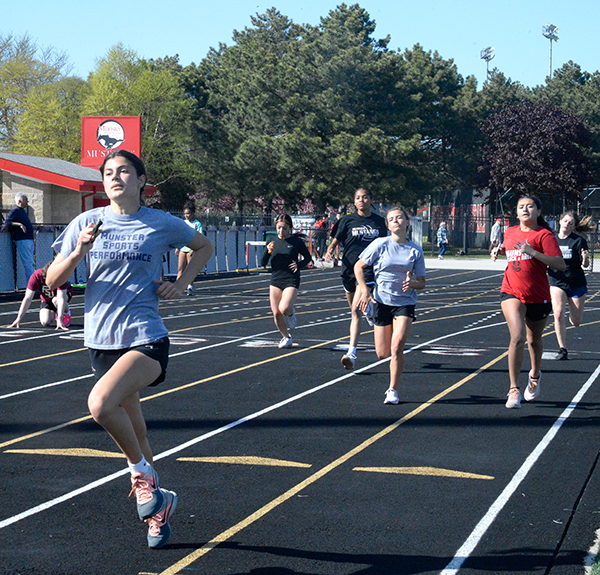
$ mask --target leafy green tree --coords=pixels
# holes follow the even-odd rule
[[[403,138],[390,129],[390,104],[382,94],[394,90],[394,77],[380,74],[379,63],[384,61],[388,39],[376,40],[372,37],[375,25],[358,5],[348,7],[342,3],[316,26],[298,26],[274,9],[252,19],[253,27],[234,33],[234,45],[213,50],[196,70],[195,96],[198,103],[197,141],[198,159],[216,190],[236,196],[239,209],[258,195],[265,197],[267,208],[275,197],[283,197],[290,209],[305,199],[311,199],[321,211],[327,203],[344,203],[358,185],[374,187],[392,196],[407,177],[399,161],[419,145],[413,133]]]
[[[189,159],[191,104],[179,80],[177,64],[174,58],[148,62],[138,57],[136,53],[118,44],[109,50],[107,56],[101,59],[89,78],[90,93],[84,104],[84,115],[139,115],[142,120],[142,153],[148,168],[150,182],[160,189],[159,202],[165,208],[180,208],[198,177]]]
[[[25,101],[31,91],[41,86],[50,84],[65,76],[71,68],[66,55],[51,48],[40,48],[27,34],[19,38],[9,35],[0,35],[0,149],[11,149],[18,131],[20,118],[24,110]]]
[[[253,28],[234,32],[234,46],[221,45],[218,50],[213,49],[199,67],[186,70],[188,79],[194,77],[193,88],[188,83],[188,92],[194,94],[197,104],[196,136],[197,160],[208,179],[208,185],[221,195],[231,195],[242,212],[244,204],[262,195],[269,204],[282,190],[281,178],[286,176],[281,155],[282,146],[276,140],[286,134],[285,106],[294,82],[292,55],[295,49],[297,29],[288,19],[272,8],[265,14],[253,17]]]
[[[320,168],[308,186],[320,191],[319,195],[311,198],[319,206],[346,202],[356,188],[362,186],[371,189],[382,200],[397,200],[406,190],[407,171],[402,161],[419,146],[414,134],[404,123],[399,105],[397,75],[399,59],[386,48],[390,38],[374,39],[375,23],[359,5],[347,6],[343,4],[323,18],[318,27],[309,27],[300,51],[304,65],[300,67],[303,72],[299,102],[302,113],[299,128],[319,139],[325,152]]]
[[[76,77],[66,77],[50,84],[44,84],[30,91],[24,101],[22,114],[19,123],[19,129],[12,146],[14,152],[62,159],[76,163],[80,163],[81,153],[81,113],[83,104],[89,92],[89,85],[83,80]]]
[[[530,90],[519,83],[513,81],[495,67],[490,73],[483,84],[478,104],[479,114],[484,118],[506,106],[518,105],[523,99],[531,99],[532,94]]]
[[[490,140],[485,149],[484,167],[493,197],[499,192],[511,190],[515,194],[529,192],[545,198],[553,203],[558,199],[557,210],[562,209],[565,204],[577,201],[584,187],[590,180],[588,153],[591,141],[590,133],[583,120],[575,114],[545,102],[533,103],[527,99],[516,105],[506,107],[484,120],[482,124],[483,131]]]
[[[414,156],[414,172],[409,184],[421,196],[455,188],[473,185],[478,148],[473,146],[479,133],[476,111],[472,104],[476,97],[476,85],[472,78],[466,84],[452,60],[445,60],[436,52],[426,51],[418,44],[411,50],[405,50],[403,57],[404,65],[398,78],[403,94],[401,99],[407,110],[405,117],[410,120],[409,126],[420,138],[420,146]]]

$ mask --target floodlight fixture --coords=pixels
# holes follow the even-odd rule
[[[558,34],[559,30],[556,26],[552,24],[548,24],[542,28],[542,32],[543,36],[550,40],[549,59],[549,77],[552,78],[552,42],[555,41],[555,42],[559,40]]]
[[[495,56],[494,52],[495,48],[496,47],[488,47],[480,51],[480,58],[484,60],[486,63],[486,77],[489,77],[489,63]]]
[[[559,29],[555,26],[551,24],[547,24],[549,25],[543,26],[543,33],[542,31],[543,36],[552,41],[558,41],[558,37]]]

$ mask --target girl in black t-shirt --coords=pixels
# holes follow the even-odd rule
[[[278,348],[288,348],[292,346],[292,338],[290,330],[296,327],[297,323],[294,308],[300,283],[300,269],[307,267],[312,260],[309,251],[299,234],[292,235],[293,223],[290,216],[285,213],[276,218],[277,238],[268,244],[262,258],[262,265],[266,266],[271,259],[272,272],[270,290],[270,302],[275,324],[282,336]]]
[[[574,211],[567,211],[560,218],[557,239],[567,267],[564,273],[549,268],[549,278],[553,310],[555,321],[555,330],[559,347],[559,351],[556,357],[557,360],[568,360],[568,354],[566,346],[566,308],[568,303],[570,313],[569,318],[572,325],[577,328],[581,323],[587,291],[587,282],[583,268],[589,266],[589,255],[588,246],[585,238],[575,232],[584,233],[595,229],[590,216],[580,219]]]
[[[334,251],[338,244],[344,248],[342,260],[342,283],[351,312],[350,338],[347,352],[341,357],[341,362],[345,369],[353,370],[357,359],[357,349],[361,328],[362,311],[358,307],[358,299],[355,303],[355,297],[357,284],[354,272],[354,266],[357,262],[363,250],[375,239],[387,236],[387,228],[384,218],[373,212],[370,192],[363,188],[359,188],[354,195],[354,203],[357,213],[344,216],[334,225],[332,232],[333,239],[326,253],[325,258],[328,262],[332,260]],[[370,289],[374,288],[375,280],[372,268],[365,268],[365,280]],[[372,325],[369,310],[364,315],[371,326]]]

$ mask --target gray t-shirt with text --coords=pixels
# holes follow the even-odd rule
[[[191,242],[197,232],[184,221],[159,210],[142,207],[135,214],[117,215],[108,206],[87,211],[75,218],[53,244],[53,248],[64,258],[68,257],[76,246],[80,232],[91,222],[102,220],[102,231],[86,258],[88,276],[85,297],[85,315],[84,330],[86,347],[97,349],[123,349],[146,344],[166,336],[168,332],[158,313],[159,300],[155,280],[160,280],[164,254],[172,249],[178,248]]]

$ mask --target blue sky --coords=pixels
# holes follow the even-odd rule
[[[596,72],[600,67],[596,37],[600,20],[600,2],[596,0],[499,0],[495,2],[466,0],[363,0],[358,2],[376,23],[375,38],[391,37],[390,48],[403,50],[419,43],[427,50],[436,51],[445,59],[453,59],[463,77],[474,74],[480,87],[485,78],[486,66],[479,54],[487,46],[495,46],[495,59],[490,62],[490,68],[496,67],[513,80],[532,87],[544,83],[549,69],[549,41],[542,36],[542,26],[552,23],[559,28],[559,41],[553,43],[553,70],[572,59],[588,72]],[[201,61],[211,48],[220,43],[231,44],[232,32],[251,25],[250,16],[273,7],[296,22],[315,25],[341,2],[326,0],[273,0],[269,2],[241,0],[128,0],[116,3],[82,0],[16,0],[2,3],[0,33],[20,36],[27,33],[42,47],[52,47],[67,53],[73,65],[73,74],[86,78],[98,59],[105,55],[110,47],[120,42],[146,59],[179,54],[182,65]]]

